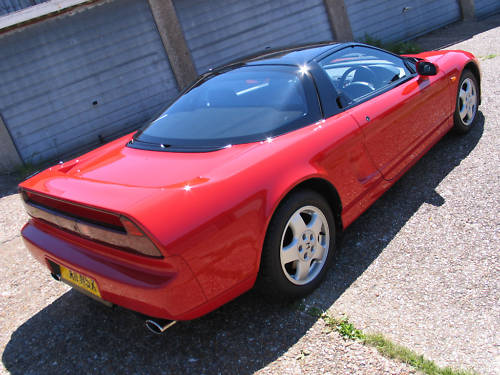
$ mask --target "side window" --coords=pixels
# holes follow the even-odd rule
[[[411,73],[406,66],[402,59],[389,53],[368,47],[355,46],[346,48],[334,53],[320,61],[320,66],[324,69],[340,96],[340,105],[344,107],[362,100],[366,96],[376,91],[384,89],[398,81],[406,79]]]

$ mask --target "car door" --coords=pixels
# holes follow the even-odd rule
[[[444,81],[437,85],[431,85],[431,79],[418,76],[414,71],[402,58],[378,49],[354,45],[336,52],[319,62],[329,76],[339,95],[338,104],[345,109],[352,108],[351,113],[363,132],[367,149],[375,165],[387,180],[393,179],[419,154],[415,151],[427,136],[446,116],[449,111],[445,95],[440,95],[442,90],[446,89]]]

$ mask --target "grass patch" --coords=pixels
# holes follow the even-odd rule
[[[326,313],[317,308],[312,308],[307,311],[310,315],[321,318],[331,330],[339,333],[344,339],[348,339],[358,341],[368,346],[375,347],[380,354],[388,358],[397,360],[404,363],[408,364],[417,370],[429,375],[478,375],[474,372],[454,369],[450,367],[440,367],[433,361],[427,359],[423,356],[410,349],[395,343],[380,334],[365,333],[361,330],[356,328],[348,319],[348,317],[336,318],[332,317]]]
[[[476,373],[468,371],[454,369],[450,367],[439,367],[434,361],[426,359],[423,355],[416,354],[416,352],[401,345],[394,343],[380,334],[366,334],[363,340],[364,345],[375,347],[383,356],[401,361],[410,365],[416,369],[428,375],[472,375]]]
[[[416,43],[412,41],[400,42],[382,42],[380,39],[374,38],[366,34],[362,42],[370,45],[384,49],[399,55],[402,54],[416,54],[422,52],[422,49]]]
[[[498,54],[489,54],[485,56],[482,56],[482,60],[492,59],[498,56],[496,55]]]

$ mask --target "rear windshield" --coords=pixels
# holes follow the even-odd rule
[[[285,66],[253,66],[243,67],[222,73],[215,73],[204,81],[194,86],[179,98],[154,120],[136,135],[135,140],[144,143],[162,145],[163,150],[200,146],[204,148],[219,148],[231,144],[254,142],[281,134],[315,122],[320,118],[320,109],[314,86],[307,74],[301,73],[297,67]]]

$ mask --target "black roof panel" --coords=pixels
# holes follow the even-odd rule
[[[309,44],[304,45],[265,50],[233,61],[218,68],[216,70],[233,65],[252,65],[271,64],[302,65],[312,60],[316,57],[328,51],[337,49],[343,46],[343,43],[329,42],[325,42],[321,43]]]

